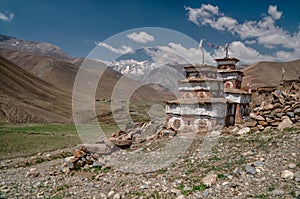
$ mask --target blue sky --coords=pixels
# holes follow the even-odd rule
[[[159,27],[171,29],[182,33],[198,42],[202,37],[208,42],[217,46],[223,46],[226,42],[230,44],[231,55],[238,57],[248,63],[262,60],[279,61],[288,61],[300,58],[300,33],[299,29],[300,21],[300,1],[286,1],[282,0],[270,1],[266,0],[238,1],[212,1],[190,0],[101,0],[28,0],[24,1],[16,0],[0,0],[0,33],[27,40],[43,41],[55,44],[73,56],[86,56],[98,44],[109,51],[123,48],[115,45],[113,49],[109,48],[110,44],[104,42],[109,38],[121,32],[136,28],[151,27]],[[195,50],[195,46],[185,46],[185,50],[171,41],[163,46],[177,53],[190,53]],[[222,56],[223,52],[219,49],[212,49],[208,46],[204,48],[210,57]],[[139,28],[139,32],[133,32],[135,37],[149,37],[154,36]],[[124,51],[115,51],[116,54],[120,54]],[[152,42],[157,38],[153,39],[145,42]],[[141,43],[139,40],[134,42]]]

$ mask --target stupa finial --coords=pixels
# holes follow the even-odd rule
[[[228,53],[229,49],[229,45],[230,44],[226,43],[224,48],[226,55],[225,53],[225,58],[229,58],[229,51]]]

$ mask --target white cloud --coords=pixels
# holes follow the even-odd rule
[[[280,19],[282,14],[282,12],[277,11],[277,6],[276,5],[274,6],[270,5],[268,10],[268,14],[269,14],[275,19]]]
[[[168,63],[174,64],[176,63],[183,64],[188,63],[193,64],[198,63],[198,64],[202,62],[202,54],[200,48],[186,48],[180,44],[171,42],[164,46],[158,46],[156,50],[150,49],[146,49],[147,53],[152,56],[154,63],[158,65],[162,65]],[[287,52],[283,51],[277,52],[276,56],[270,55],[265,55],[252,48],[247,46],[240,41],[235,41],[229,44],[229,57],[235,57],[239,59],[241,64],[252,64],[256,62],[265,61],[295,60],[295,59],[299,58],[299,51]],[[204,51],[205,57],[205,64],[216,65],[215,58],[221,58],[225,57],[225,52],[223,48],[217,48],[219,49],[214,49],[210,52]]]
[[[169,45],[163,46],[158,46],[156,50],[148,49],[146,49],[147,53],[152,56],[153,61],[157,64],[160,65],[168,63],[177,63],[182,64],[189,63],[193,64],[202,62],[202,54],[200,49],[198,48],[187,48],[181,45],[181,44],[171,42],[167,44]],[[215,64],[215,63],[207,51],[204,52],[205,56],[205,63],[208,64]]]
[[[235,57],[239,59],[240,59],[241,63],[244,64],[252,64],[256,62],[263,61],[261,60],[268,61],[277,61],[275,57],[274,56],[264,55],[260,54],[259,52],[252,48],[245,46],[242,42],[238,41],[234,41],[228,46],[230,46],[229,51],[229,56],[231,57]],[[218,49],[220,50],[216,50],[213,56],[214,57],[224,57],[225,54],[223,49]]]
[[[230,17],[223,16],[223,17],[218,18],[218,19],[215,24],[214,22],[212,25],[212,27],[218,30],[226,30],[230,31],[234,30],[235,25],[236,27],[237,22],[236,20]]]
[[[133,32],[131,33],[126,35],[128,38],[138,43],[146,43],[152,41],[154,41],[154,37],[151,35],[145,32]]]
[[[94,43],[98,46],[103,47],[115,53],[120,54],[125,54],[133,51],[133,49],[129,46],[121,46],[121,48],[116,48],[110,45],[103,42],[96,42]]]
[[[210,4],[202,4],[200,9],[194,9],[189,7],[185,7],[185,8],[188,12],[188,14],[189,20],[193,22],[198,25],[203,25],[211,23],[210,15],[211,16],[218,15],[219,11],[219,10],[218,6],[214,6]]]
[[[225,15],[224,13],[220,12],[218,6],[214,6],[210,4],[204,5],[203,3],[200,8],[196,8],[184,7],[188,12],[188,19],[194,23],[199,26],[209,26],[217,30],[224,31],[237,35],[243,40],[246,40],[245,43],[251,44],[255,43],[260,44],[269,49],[277,47],[282,48],[279,52],[275,52],[273,56],[277,59],[281,61],[288,61],[292,58],[296,56],[300,57],[297,49],[300,49],[300,28],[294,33],[290,33],[282,28],[275,25],[276,21],[282,17],[282,12],[277,10],[277,5],[270,5],[268,9],[268,14],[265,14],[260,20],[256,21],[245,21],[244,23],[240,23],[235,19]],[[267,55],[266,58],[270,58]]]
[[[11,21],[14,17],[15,16],[14,13],[6,13],[0,12],[0,20],[5,21],[3,22]]]
[[[256,40],[246,40],[245,43],[248,44],[255,44],[256,42]]]

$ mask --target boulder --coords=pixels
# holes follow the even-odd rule
[[[262,121],[266,120],[265,119],[265,118],[259,115],[253,114],[255,113],[250,113],[249,117],[250,115],[250,118],[257,120]]]
[[[293,122],[286,116],[283,116],[283,119],[281,123],[279,123],[279,125],[277,127],[278,130],[282,130],[289,127],[292,127]]]

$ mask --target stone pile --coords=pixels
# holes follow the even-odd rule
[[[96,167],[100,168],[104,166],[105,164],[105,160],[103,159],[103,155],[105,154],[109,154],[112,150],[112,148],[108,148],[106,145],[100,144],[82,144],[77,147],[74,152],[73,156],[65,158],[64,161],[63,165],[60,167],[60,171],[64,173],[70,173],[71,170],[74,170],[79,169],[83,167]]]
[[[151,121],[152,122],[142,123],[128,123],[126,126],[124,131],[121,130],[113,134],[109,140],[115,145],[121,148],[128,148],[135,149],[150,141],[164,137],[172,137],[176,135],[176,131],[173,129],[165,129],[165,125],[159,122]]]
[[[272,128],[276,128],[280,130],[287,128],[300,123],[300,81],[295,81],[292,85],[285,89],[284,88],[271,91],[266,89],[258,89],[255,97],[252,103],[252,109],[249,118],[246,122],[246,125],[254,130],[267,130]]]
[[[101,141],[94,144],[84,144],[78,145],[74,152],[73,156],[65,158],[63,165],[60,167],[60,171],[64,173],[69,173],[70,171],[78,169],[84,167],[97,167],[104,168],[105,164],[105,158],[110,154],[119,150],[126,149],[130,148],[134,150],[156,139],[164,138],[168,138],[172,137],[176,135],[176,131],[172,129],[165,129],[163,124],[153,121],[146,123],[128,123],[123,131],[121,130],[113,134],[110,138],[106,138]]]

